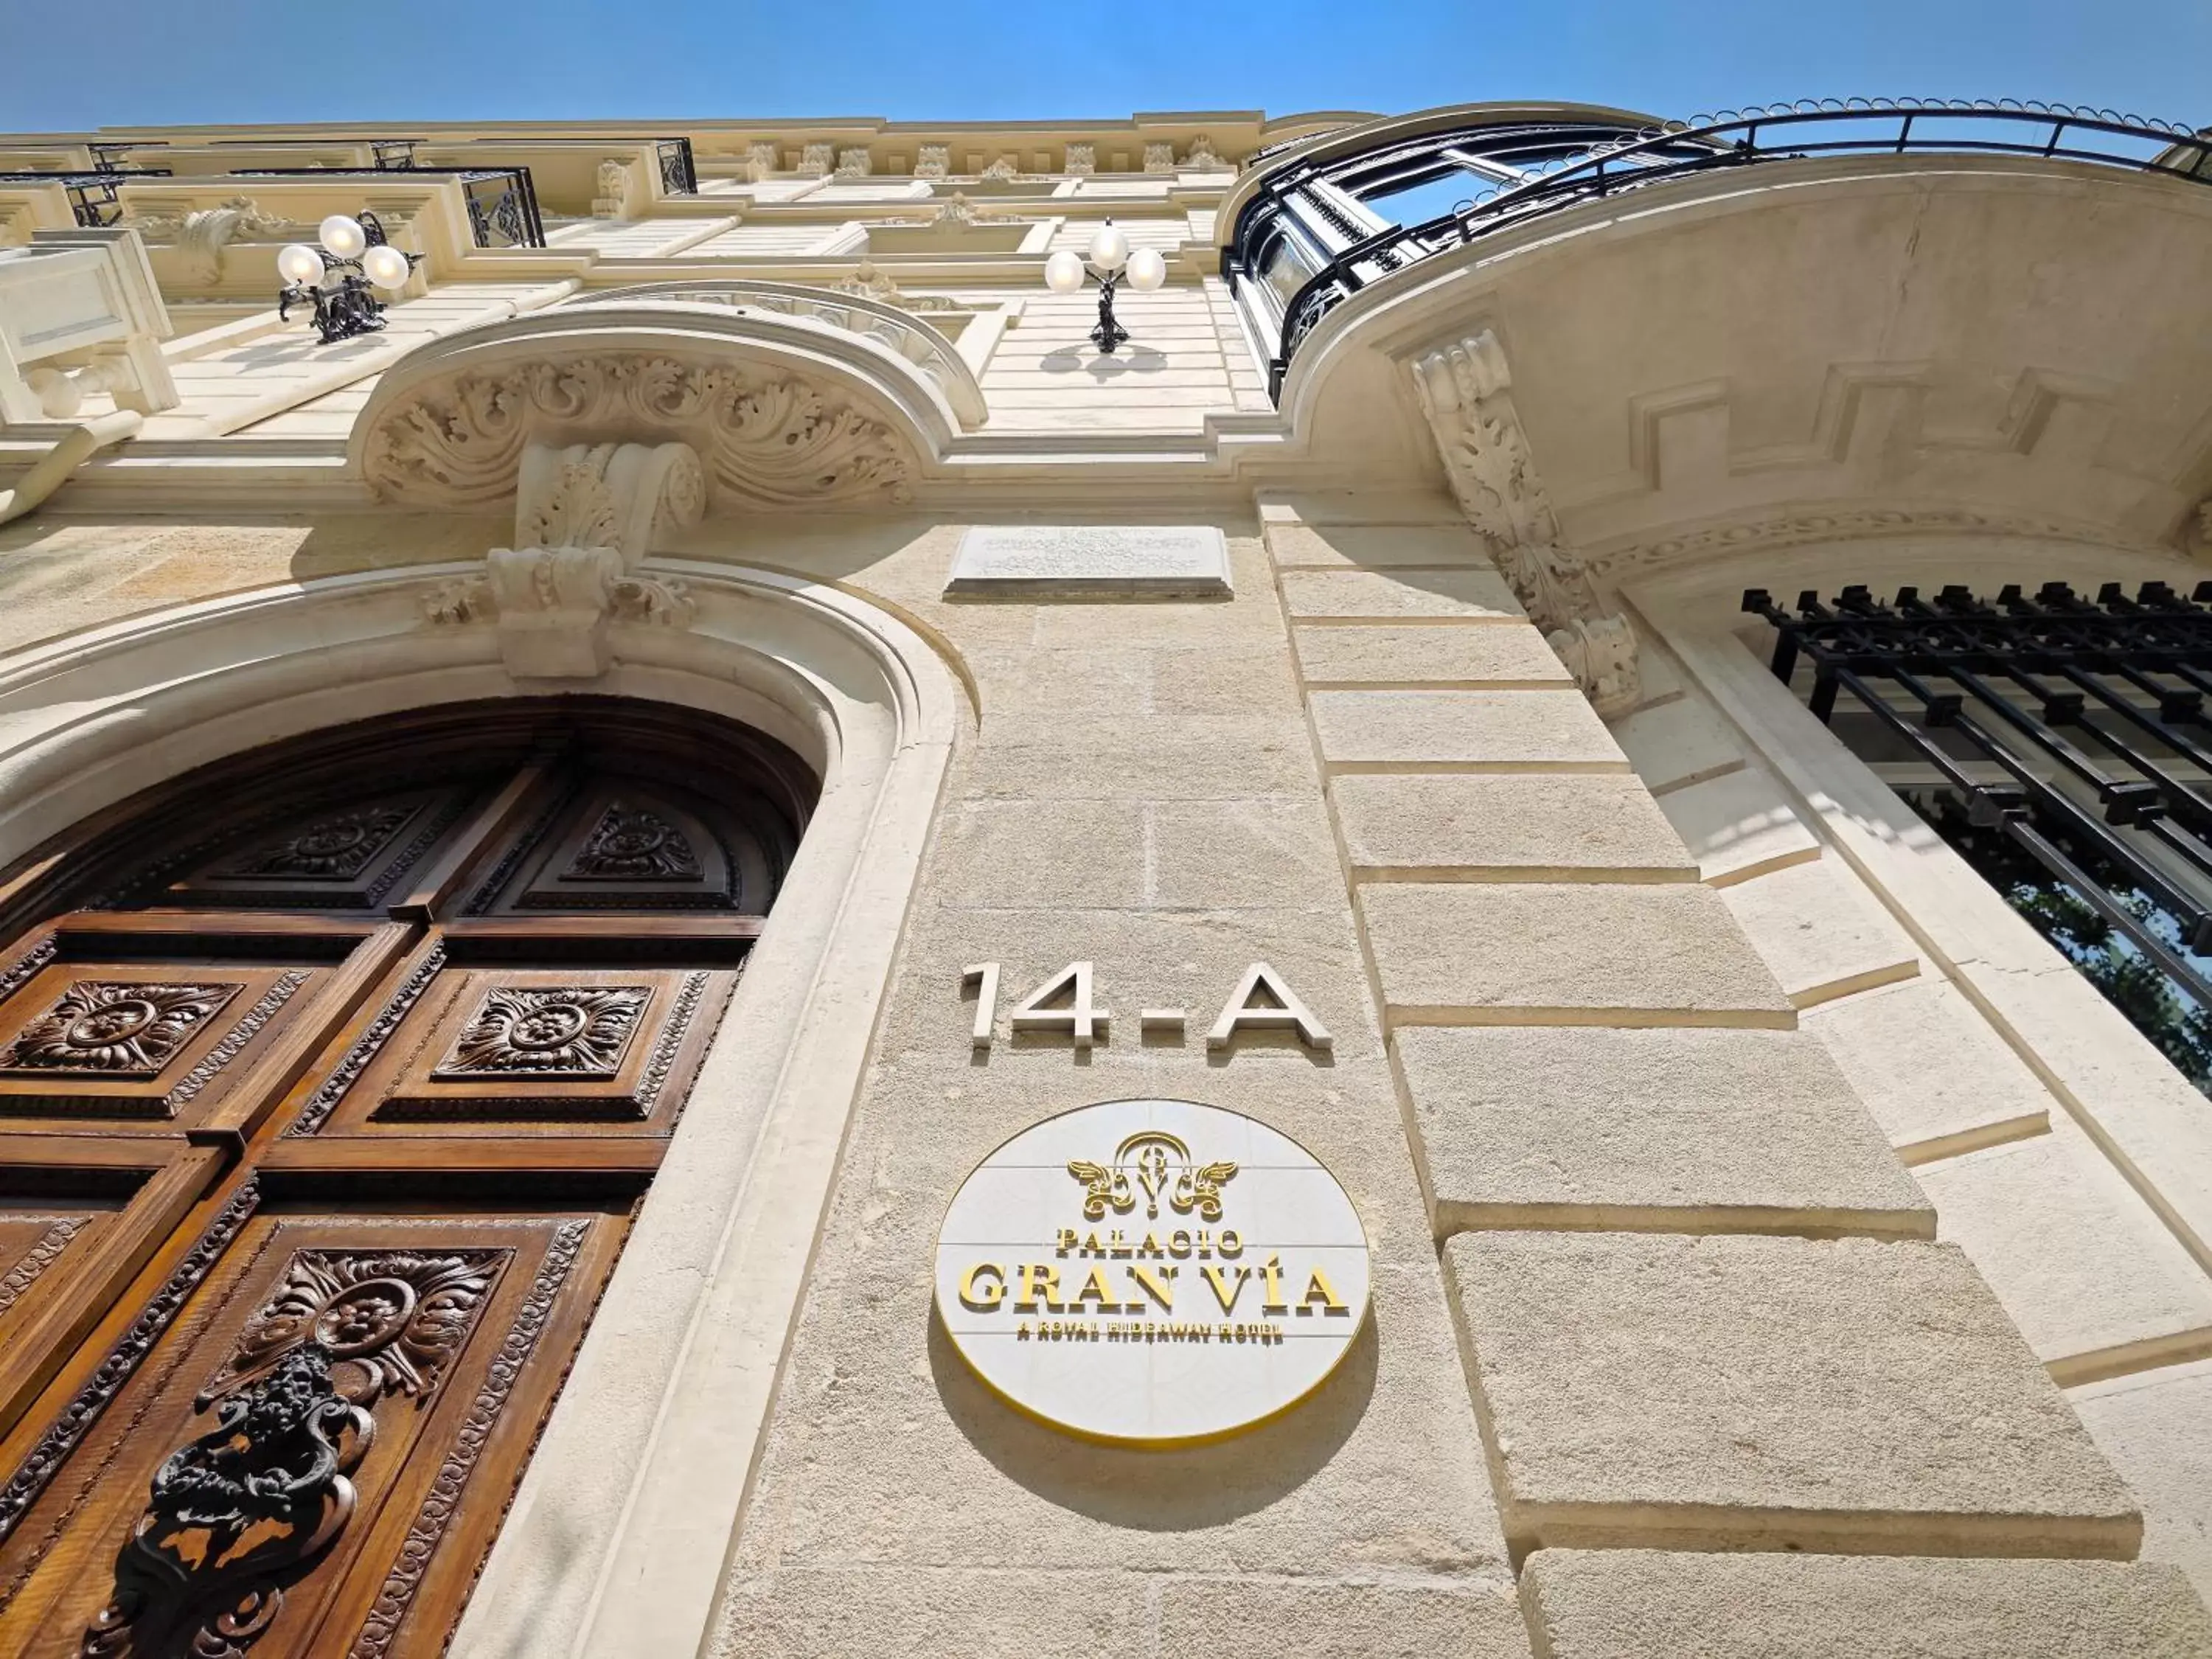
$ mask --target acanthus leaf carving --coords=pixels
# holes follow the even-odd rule
[[[577,426],[647,430],[691,445],[702,467],[702,507],[706,474],[737,501],[761,507],[787,507],[902,497],[915,471],[908,447],[885,423],[804,382],[726,364],[701,366],[644,354],[611,353],[516,368],[500,374],[464,374],[410,398],[381,419],[368,441],[365,459],[368,479],[386,495],[406,495],[453,507],[489,503],[506,495],[535,427]]]
[[[1070,143],[1066,148],[1063,171],[1068,177],[1090,177],[1096,173],[1095,144],[1089,143]]]
[[[913,176],[922,179],[942,179],[947,177],[951,170],[951,152],[948,144],[925,144],[920,145]]]
[[[1411,365],[1414,390],[1436,441],[1455,499],[1470,524],[1485,537],[1516,598],[1601,716],[1626,713],[1639,698],[1636,635],[1630,623],[1598,589],[1589,566],[1563,538],[1510,394],[1511,373],[1496,335],[1486,331],[1424,354]]]

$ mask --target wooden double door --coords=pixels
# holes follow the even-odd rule
[[[699,1069],[812,804],[812,780],[787,750],[740,727],[647,704],[561,699],[460,706],[331,732],[193,775],[73,834],[12,872],[0,902],[0,1654],[155,1656],[436,1655],[446,1643]]]

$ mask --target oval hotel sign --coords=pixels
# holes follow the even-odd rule
[[[1000,1397],[1043,1422],[1088,1438],[1155,1447],[1208,1440],[1263,1423],[1310,1395],[1340,1364],[1366,1318],[1370,1291],[1370,1248],[1356,1211],[1337,1181],[1300,1145],[1245,1115],[1182,1100],[1130,1100],[1080,1107],[1035,1125],[999,1147],[964,1182],[947,1210],[936,1250],[936,1305],[949,1336],[965,1360]]]

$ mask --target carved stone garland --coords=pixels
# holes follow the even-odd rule
[[[1601,715],[1623,714],[1639,699],[1636,637],[1630,623],[1596,588],[1585,560],[1562,542],[1552,507],[1534,465],[1527,437],[1510,398],[1510,370],[1495,335],[1486,331],[1423,356],[1411,366],[1414,386],[1459,505],[1469,521],[1489,541],[1502,572],[1523,606]]]
[[[420,392],[381,419],[365,454],[366,476],[380,490],[452,507],[489,503],[506,495],[525,446],[540,431],[556,427],[644,431],[694,444],[714,482],[738,501],[769,507],[815,507],[902,496],[913,472],[913,456],[892,428],[804,381],[733,364],[696,365],[639,353],[606,353],[554,363],[531,363],[496,374],[465,374]]]
[[[85,1632],[80,1651],[87,1659],[189,1651],[197,1659],[240,1659],[270,1626],[284,1605],[283,1584],[327,1552],[352,1517],[357,1498],[350,1476],[376,1434],[375,1406],[392,1395],[427,1397],[467,1336],[493,1282],[513,1252],[501,1249],[447,1253],[301,1250],[292,1257],[276,1292],[246,1325],[231,1356],[195,1404],[216,1413],[216,1427],[178,1449],[152,1476],[149,1502],[118,1558],[114,1593]]]

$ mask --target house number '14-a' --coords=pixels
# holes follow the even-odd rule
[[[1252,963],[1244,972],[1206,1036],[1208,1049],[1227,1048],[1238,1030],[1291,1030],[1311,1049],[1331,1050],[1334,1039],[1282,978],[1265,963]],[[1111,1014],[1094,1004],[1092,963],[1073,962],[1044,981],[1011,1011],[1008,1025],[1016,1036],[1065,1036],[1080,1050],[1105,1040]],[[961,982],[979,987],[971,1044],[980,1051],[994,1043],[1000,989],[1000,963],[990,962],[965,967]],[[1182,1030],[1187,1021],[1182,1009],[1145,1009],[1138,1015],[1140,1030]]]

